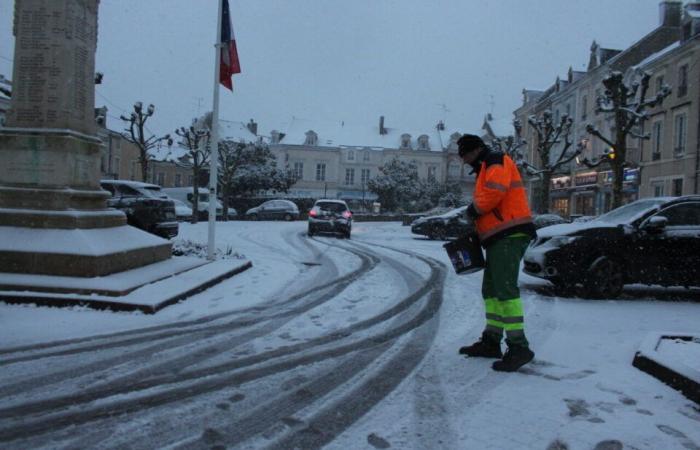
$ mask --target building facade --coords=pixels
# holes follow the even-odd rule
[[[565,113],[574,120],[570,138],[574,145],[582,149],[581,159],[596,160],[611,149],[599,139],[588,134],[586,128],[589,124],[594,126],[605,136],[615,135],[613,115],[597,112],[597,99],[604,93],[603,79],[614,70],[632,76],[634,71],[655,69],[651,64],[671,66],[680,64],[694,57],[693,51],[669,50],[679,45],[684,27],[689,37],[695,30],[692,20],[690,26],[685,25],[697,10],[694,3],[685,6],[679,1],[662,1],[660,5],[660,25],[625,50],[602,48],[593,40],[586,72],[569,71],[565,82],[558,78],[553,86],[544,91],[523,90],[523,103],[513,114],[522,121],[531,115],[538,115],[545,111],[550,111],[556,123]],[[549,209],[564,216],[598,215],[609,210],[612,204],[612,173],[608,164],[604,163],[594,168],[573,163],[563,168],[551,180]],[[666,183],[670,187],[677,176],[672,162],[656,163],[657,169],[649,171],[645,157],[646,140],[629,137],[627,144],[627,156],[623,187],[625,203],[649,195],[651,178],[656,177],[657,184]],[[686,99],[675,103],[667,100],[654,114],[652,121],[679,121],[677,127],[689,136],[684,120],[692,120],[692,107],[688,100],[693,94],[688,93]],[[536,137],[524,127],[524,136],[528,143],[529,159],[536,167],[540,162],[536,153]],[[669,145],[673,136],[663,133],[664,145]],[[538,188],[536,179],[530,185],[531,196]],[[559,149],[552,152],[551,158],[557,158],[562,148],[559,143]],[[678,60],[664,62],[672,55],[678,55]],[[688,66],[686,76],[689,81],[693,75]],[[669,108],[678,112],[661,114]],[[658,55],[669,55],[660,61]],[[688,82],[687,91],[692,90]],[[689,188],[681,192],[692,192]],[[697,104],[697,94],[693,101]],[[684,48],[691,48],[689,43]]]
[[[419,178],[440,183],[450,182],[463,183],[463,192],[470,197],[474,183],[474,177],[458,156],[456,143],[462,133],[447,129],[442,121],[430,130],[420,130],[413,132],[386,127],[382,116],[377,127],[354,127],[344,123],[321,124],[295,119],[284,126],[283,131],[273,129],[268,136],[247,133],[257,131],[258,125],[252,121],[245,125],[247,132],[238,127],[230,127],[221,137],[238,141],[251,142],[260,139],[269,144],[279,166],[284,166],[295,173],[298,181],[291,187],[288,196],[302,198],[335,198],[354,201],[373,201],[377,196],[368,190],[368,182],[380,174],[380,167],[396,158],[405,162],[413,162],[417,167]]]
[[[700,66],[697,62],[700,58],[700,3],[686,5],[682,25],[683,33],[677,45],[669,46],[667,51],[646,63],[641,69],[653,73],[650,86],[650,90],[653,96],[666,84],[670,85],[671,92],[662,105],[651,111],[645,125],[645,132],[651,139],[641,141],[641,172],[640,195],[645,197],[686,195],[699,193],[700,159]]]
[[[112,130],[107,127],[108,110],[106,106],[95,109],[95,116],[97,125],[97,136],[102,140],[100,166],[101,174],[101,179],[121,179],[139,181],[143,181],[141,166],[139,159],[139,150],[135,145],[127,140],[118,132]]]

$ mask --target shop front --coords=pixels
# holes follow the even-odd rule
[[[639,187],[640,173],[639,168],[625,168],[623,178],[623,205],[632,202],[639,198]],[[612,203],[613,191],[612,187],[613,181],[613,171],[606,171],[601,173],[602,187],[599,200],[601,213],[606,212],[612,209]]]
[[[559,215],[562,217],[569,217],[570,213],[570,202],[571,176],[561,176],[557,177],[553,177],[551,181],[550,193],[551,203],[551,212]]]
[[[572,188],[571,202],[573,207],[570,216],[590,216],[597,215],[596,208],[596,198],[599,190],[598,181],[598,172],[594,171],[578,173],[574,176],[574,185]]]

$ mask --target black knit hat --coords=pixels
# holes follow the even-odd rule
[[[478,148],[484,148],[486,147],[482,139],[478,136],[470,134],[463,134],[457,142],[458,146],[458,152],[460,156],[461,156],[468,152]]]

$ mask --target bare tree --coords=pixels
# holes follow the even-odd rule
[[[515,119],[513,122],[514,134],[509,136],[496,138],[491,141],[491,146],[494,150],[503,152],[509,156],[521,167],[525,160],[523,153],[520,152],[520,148],[528,143],[521,137],[522,131],[522,126],[519,120]]]
[[[612,136],[606,136],[592,124],[587,124],[586,131],[609,146],[609,150],[600,157],[593,160],[585,159],[581,162],[590,168],[595,167],[603,163],[609,163],[613,173],[613,189],[612,208],[616,208],[622,205],[623,199],[623,189],[624,169],[627,164],[627,141],[628,137],[647,139],[651,137],[647,134],[642,134],[643,125],[647,117],[647,110],[661,104],[671,91],[668,85],[663,85],[656,95],[650,99],[646,100],[651,72],[633,72],[627,83],[620,71],[613,71],[604,78],[602,82],[606,91],[596,99],[597,105],[596,112],[612,115],[613,125]]]
[[[535,200],[537,210],[542,213],[549,213],[551,180],[553,176],[563,167],[579,156],[582,150],[580,146],[572,147],[573,143],[571,135],[574,120],[567,114],[563,114],[558,123],[553,118],[550,110],[544,110],[540,116],[532,115],[528,117],[528,123],[536,134],[536,150],[541,167],[537,167],[523,160],[519,163],[526,168],[527,174],[539,176],[541,183],[541,187]]]
[[[223,220],[227,220],[229,199],[239,196],[253,194],[263,191],[272,190],[278,192],[286,192],[296,181],[294,174],[287,168],[277,168],[276,158],[267,145],[260,143],[245,143],[226,140],[221,140],[218,147],[219,167],[219,177],[218,181],[223,200]]]
[[[155,108],[153,104],[149,105],[145,112],[141,101],[134,103],[134,110],[129,117],[121,114],[120,119],[127,123],[127,127],[121,135],[128,141],[131,142],[137,146],[139,150],[139,161],[141,165],[142,175],[143,180],[147,181],[148,167],[149,162],[152,157],[150,151],[162,141],[167,141],[168,145],[172,145],[172,141],[169,134],[159,137],[153,135],[146,137],[144,133],[145,124],[149,117],[153,115]]]
[[[187,156],[192,165],[193,177],[193,192],[192,207],[193,211],[192,218],[192,223],[197,223],[199,212],[199,197],[198,186],[201,172],[203,168],[209,166],[210,154],[210,135],[211,113],[207,113],[203,118],[193,120],[192,124],[189,128],[181,127],[174,132],[182,138],[181,143],[188,151]]]

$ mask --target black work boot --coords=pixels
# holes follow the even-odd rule
[[[501,360],[493,363],[492,366],[493,370],[504,372],[512,372],[516,371],[521,367],[531,361],[534,357],[534,352],[525,346],[509,345],[505,354]]]
[[[464,346],[459,349],[459,354],[465,355],[471,357],[500,358],[502,357],[502,352],[500,346],[500,341],[486,332],[483,332],[480,340],[469,346]]]

